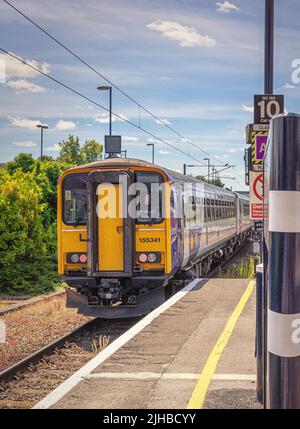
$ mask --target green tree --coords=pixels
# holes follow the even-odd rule
[[[35,163],[35,161],[32,155],[32,154],[25,153],[21,153],[15,157],[13,161],[11,161],[6,164],[6,168],[10,174],[11,173],[12,173],[18,170],[18,169],[21,170],[26,173],[32,171],[34,167]]]
[[[69,135],[68,139],[63,141],[59,143],[60,151],[60,153],[58,159],[59,162],[62,162],[75,165],[79,165],[83,162],[82,161],[80,150],[81,150],[80,145],[79,138],[72,135]]]
[[[96,140],[87,140],[83,146],[80,151],[81,158],[83,163],[89,163],[97,161],[100,157],[103,151],[103,145],[99,144]]]
[[[52,161],[48,161],[46,162],[36,162],[36,165],[34,171],[37,183],[38,183],[42,191],[42,203],[47,204],[44,213],[45,225],[56,222],[57,210],[57,185],[58,179],[62,172],[73,166],[71,164],[67,164],[62,162]]]
[[[72,135],[69,135],[68,139],[59,143],[60,151],[58,161],[72,165],[79,165],[96,161],[100,158],[103,150],[103,146],[94,140],[87,140],[81,148],[79,138]]]
[[[19,169],[11,175],[7,169],[1,169],[0,174],[0,291],[16,293],[16,292],[36,294],[51,290],[59,281],[56,268],[56,221],[50,222],[49,215],[50,208],[46,201],[48,197],[50,180],[45,171],[25,173]],[[40,162],[35,165],[40,167]]]
[[[195,178],[200,181],[214,185],[219,187],[224,188],[225,185],[219,178],[215,179],[208,180],[203,176],[196,176]]]
[[[225,186],[225,185],[218,177],[217,179],[211,180],[210,179],[209,183],[219,187],[224,188]]]
[[[46,249],[43,225],[43,212],[45,207],[40,201],[42,195],[41,189],[36,182],[33,173],[25,173],[18,171],[12,175],[8,172],[0,169],[0,269],[15,263],[19,257],[32,257],[36,255],[44,253]]]

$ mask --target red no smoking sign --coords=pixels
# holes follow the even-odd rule
[[[259,172],[250,172],[250,207],[251,205],[250,215],[252,220],[263,220],[263,181],[264,183],[263,173]]]
[[[253,191],[257,199],[258,199],[261,201],[263,201],[263,173],[260,173],[255,179],[253,183]]]

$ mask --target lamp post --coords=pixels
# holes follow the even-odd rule
[[[41,162],[43,158],[43,134],[44,130],[48,129],[48,125],[44,124],[39,124],[38,123],[37,128],[40,128],[41,132]]]
[[[205,158],[202,160],[207,161],[208,165],[208,183],[210,180],[210,158]]]
[[[112,87],[107,85],[102,85],[96,88],[100,91],[109,91],[109,134],[111,137],[112,133]]]
[[[152,164],[154,164],[154,158],[155,156],[154,151],[154,147],[155,147],[154,143],[147,143],[147,146],[152,146]]]
[[[274,64],[274,0],[266,0],[265,3],[265,73],[264,71],[265,77],[265,85],[264,83],[265,89],[265,94],[273,94],[273,86]]]

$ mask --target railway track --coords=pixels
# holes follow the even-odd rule
[[[0,373],[0,409],[25,408],[31,408],[40,400],[95,356],[102,349],[117,338],[137,322],[138,318],[115,320],[94,319],[89,321],[83,325],[41,349]],[[210,271],[208,278],[214,277],[224,265],[228,264],[237,253],[244,247],[246,242],[231,255],[230,260],[224,260]]]
[[[30,408],[80,368],[91,359],[102,349],[117,338],[137,322],[137,319],[112,320],[93,319],[75,330],[24,359],[18,363],[0,373],[0,409],[23,409]]]

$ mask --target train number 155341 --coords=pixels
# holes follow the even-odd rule
[[[143,237],[139,239],[140,243],[160,243],[160,238],[158,237]]]

